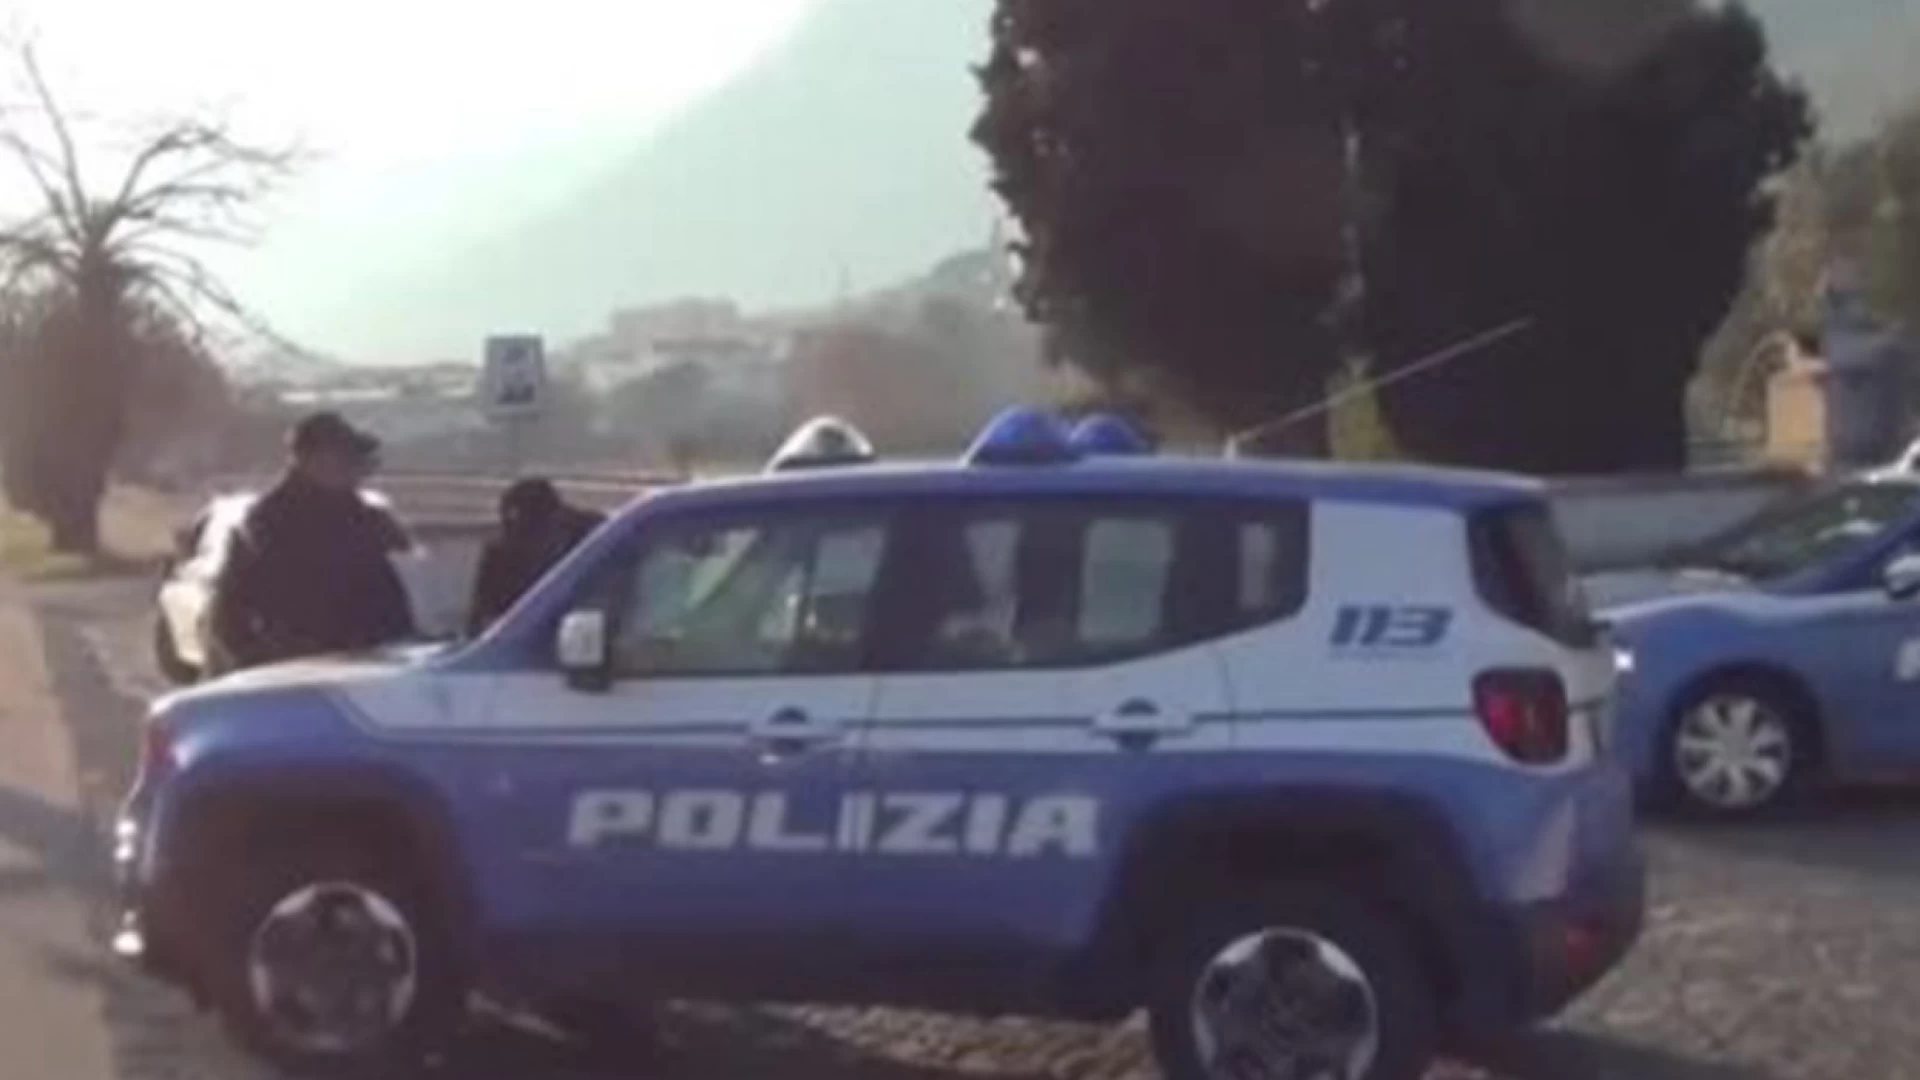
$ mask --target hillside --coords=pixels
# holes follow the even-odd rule
[[[728,295],[750,308],[811,306],[846,288],[859,292],[902,277],[985,238],[994,203],[984,187],[984,160],[964,136],[977,102],[969,67],[982,54],[989,0],[821,0],[821,6],[785,46],[587,182],[555,209],[524,220],[502,221],[488,239],[396,281],[369,288],[362,324],[398,340],[476,341],[491,328],[534,326],[561,340],[592,329],[616,306],[690,294]],[[1920,0],[1751,0],[1773,29],[1782,61],[1813,85],[1831,130],[1857,131],[1905,85],[1920,23]]]
[[[976,62],[989,5],[985,0],[829,0],[783,48],[634,151],[556,212],[509,223],[475,249],[449,253],[440,271],[410,283],[369,316],[411,337],[439,324],[476,338],[484,324],[540,326],[560,338],[589,328],[620,304],[688,294],[731,295],[750,307],[812,304],[844,283],[859,290],[910,274],[956,249],[985,239],[991,211],[982,158],[964,136],[976,103],[969,65]]]

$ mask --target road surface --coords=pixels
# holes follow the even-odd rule
[[[1648,936],[1623,969],[1581,1004],[1562,1027],[1515,1048],[1499,1076],[1516,1080],[1883,1080],[1920,1075],[1920,1026],[1910,1023],[1910,1004],[1920,987],[1920,797],[1872,796],[1829,802],[1791,822],[1760,828],[1651,832],[1647,842],[1657,870]],[[146,698],[161,688],[148,660],[150,585],[123,581],[0,589],[0,911],[0,1076],[45,1080],[268,1080],[177,998],[104,961],[100,832],[132,770],[137,726]],[[981,1024],[887,1010],[683,1009],[670,1023],[676,1051],[655,1069],[623,1071],[596,1065],[536,1035],[497,1024],[482,1028],[459,1058],[433,1073],[449,1080],[622,1080],[643,1075],[691,1080],[1037,1080],[1043,1076],[1117,1080],[1147,1076],[1137,1032],[1008,1021]],[[1454,1070],[1448,1076],[1492,1077],[1494,1073]]]

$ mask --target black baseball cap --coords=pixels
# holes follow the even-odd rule
[[[527,477],[515,481],[504,490],[500,498],[500,510],[503,515],[528,518],[540,518],[561,507],[561,499],[557,489],[551,481],[543,477]]]
[[[378,438],[353,426],[340,415],[332,411],[319,411],[304,416],[293,427],[289,436],[289,446],[295,454],[336,450],[359,456],[371,455],[379,450],[381,444]]]

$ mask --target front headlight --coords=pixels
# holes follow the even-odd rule
[[[1614,652],[1614,657],[1616,673],[1623,676],[1633,673],[1635,667],[1635,659],[1631,650],[1623,647],[1615,647]]]

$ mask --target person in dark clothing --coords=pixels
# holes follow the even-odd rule
[[[469,609],[468,634],[478,636],[506,612],[537,580],[604,521],[604,515],[567,505],[549,479],[535,477],[518,480],[504,491],[499,501],[500,531],[483,549],[476,576]]]
[[[244,668],[307,655],[368,649],[406,639],[416,632],[406,590],[390,557],[406,535],[389,513],[368,503],[358,488],[377,456],[379,442],[329,411],[302,418],[290,435],[291,464],[281,479],[251,506],[233,536],[214,583],[211,631],[223,668]]]

